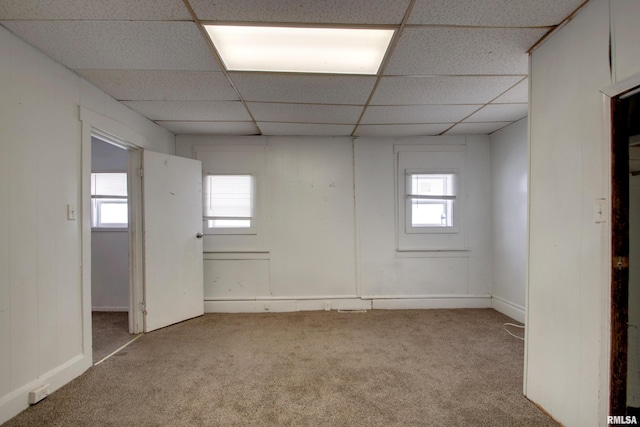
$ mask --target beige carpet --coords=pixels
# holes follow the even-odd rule
[[[99,361],[135,337],[135,335],[129,334],[128,319],[128,312],[92,312],[93,357],[94,363]]]
[[[91,426],[95,425],[182,426],[552,426],[557,424],[522,396],[523,342],[508,335],[501,325],[512,320],[490,309],[464,310],[371,311],[366,313],[313,312],[249,314],[211,314],[145,335],[117,354],[10,421],[6,426]]]

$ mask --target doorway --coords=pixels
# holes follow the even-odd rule
[[[612,245],[611,332],[610,397],[610,415],[636,415],[640,406],[640,306],[640,181],[640,94],[637,88],[611,99],[612,127]]]
[[[130,264],[129,231],[128,160],[129,152],[104,135],[93,133],[91,137],[91,297],[93,352],[93,362],[98,363],[130,340],[131,294],[131,269]]]

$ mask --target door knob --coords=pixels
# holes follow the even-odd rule
[[[203,238],[203,234],[201,233],[197,233],[196,236],[198,239],[202,239]]]

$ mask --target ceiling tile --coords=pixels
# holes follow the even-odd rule
[[[0,5],[0,19],[15,20],[157,20],[188,20],[192,19],[182,0],[120,0],[98,1],[60,0],[1,0]]]
[[[260,134],[260,132],[253,122],[220,122],[198,121],[156,121],[156,123],[172,132],[176,134],[200,134],[223,135],[253,135]]]
[[[415,75],[489,74],[519,74],[526,75],[528,71],[528,49],[540,39],[548,31],[544,29],[467,28],[466,28],[405,28],[396,47],[391,56],[391,60],[385,71],[385,75],[400,75],[404,74]]]
[[[209,20],[233,22],[323,23],[342,24],[400,24],[410,0],[352,0],[348,1],[340,0],[263,0],[259,1],[251,0],[233,0],[221,1],[199,0],[189,0],[199,20]]]
[[[528,116],[528,104],[524,103],[525,104],[489,104],[463,121],[466,122],[488,122],[511,121],[516,121]]]
[[[186,71],[123,70],[79,70],[78,74],[118,100],[207,100],[216,101],[235,100],[239,99],[226,77],[220,72]]]
[[[376,77],[350,76],[317,75],[247,73],[231,73],[231,77],[244,100],[249,101],[278,102],[290,103],[349,104],[364,105],[375,83]]]
[[[409,24],[436,25],[502,26],[509,27],[553,26],[558,24],[580,6],[585,0],[482,0],[417,0],[415,4],[409,19]]]
[[[195,24],[187,22],[73,21],[2,21],[1,23],[19,36],[51,57],[71,69],[132,69],[220,71],[220,69]]]
[[[349,136],[355,127],[351,125],[315,124],[284,123],[264,122],[259,122],[258,125],[264,135],[269,135],[276,136],[280,135],[311,136],[320,136],[324,135],[339,136]]]
[[[508,90],[503,94],[491,103],[524,103],[528,102],[528,78],[525,79],[513,87]]]
[[[489,134],[501,129],[506,126],[513,122],[486,122],[484,123],[463,123],[457,124],[451,129],[444,134],[446,135],[484,135]]]
[[[359,125],[354,134],[356,136],[376,136],[395,137],[418,136],[433,136],[438,135],[453,125],[450,123],[441,123],[439,124],[410,124],[388,125]]]
[[[152,120],[187,121],[252,121],[243,104],[239,101],[213,102],[214,101],[125,101],[122,103]]]
[[[518,76],[480,76],[446,77],[383,77],[371,101],[371,105],[396,105],[419,104],[483,104],[487,103],[502,93],[522,78]]]
[[[291,122],[304,123],[355,124],[360,116],[363,106],[327,105],[295,104],[269,103],[256,103],[250,102],[248,106],[255,119],[259,121]]]
[[[481,105],[407,105],[403,106],[369,106],[366,110],[360,124],[389,124],[418,123],[454,123],[463,119],[481,107]]]

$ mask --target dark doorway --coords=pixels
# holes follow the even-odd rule
[[[634,160],[640,141],[640,94],[631,95],[636,90],[632,90],[611,100],[612,124],[612,213],[611,218],[612,238],[611,338],[610,393],[610,415],[636,414],[637,410],[638,378],[639,341],[638,336],[638,311],[640,307],[637,303],[639,288],[637,276],[639,266],[637,234],[639,213],[637,203],[631,203],[635,198],[635,182],[631,184],[638,174]]]

